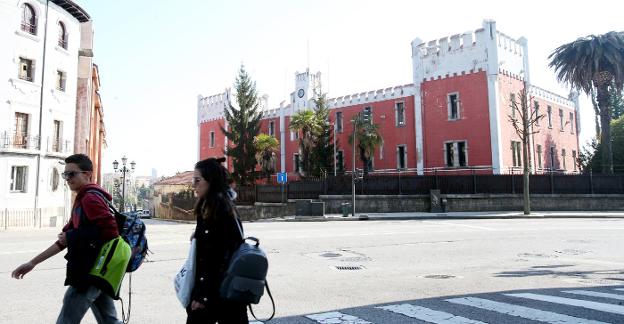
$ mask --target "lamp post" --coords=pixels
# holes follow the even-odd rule
[[[124,212],[125,208],[125,192],[126,178],[126,174],[132,173],[135,168],[136,164],[133,160],[130,164],[130,170],[127,166],[127,160],[128,160],[126,156],[123,156],[121,160],[122,160],[122,165],[120,169],[119,167],[119,163],[116,159],[113,163],[113,167],[116,173],[117,172],[118,172],[122,174],[122,192],[120,210],[122,212]]]

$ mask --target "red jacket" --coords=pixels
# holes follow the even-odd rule
[[[71,229],[76,229],[80,224],[80,212],[82,211],[89,222],[93,223],[98,227],[101,241],[106,242],[119,236],[116,220],[110,210],[107,202],[98,194],[91,192],[86,192],[95,190],[100,192],[109,200],[113,197],[97,184],[90,184],[83,187],[78,193],[73,204],[71,217],[69,221],[64,227],[62,231],[66,232]],[[65,248],[58,240],[56,244],[63,249]]]

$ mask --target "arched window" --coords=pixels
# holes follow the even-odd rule
[[[22,4],[22,15],[21,30],[29,33],[35,35],[37,31],[37,19],[34,8],[28,4]]]
[[[58,46],[63,47],[61,48],[67,49],[68,44],[67,37],[67,32],[64,23],[59,21],[58,24]]]

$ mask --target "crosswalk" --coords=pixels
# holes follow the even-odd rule
[[[584,289],[556,289],[515,292],[502,292],[443,298],[427,299],[383,305],[346,309],[287,318],[279,318],[271,322],[280,323],[360,324],[414,323],[457,324],[518,323],[589,324],[624,323],[624,288],[606,287],[597,287]]]

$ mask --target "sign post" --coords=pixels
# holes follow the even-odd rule
[[[285,172],[279,172],[281,173],[277,173],[277,181],[280,185],[281,183],[281,200],[283,204],[284,202],[284,186],[287,182],[287,173]]]

